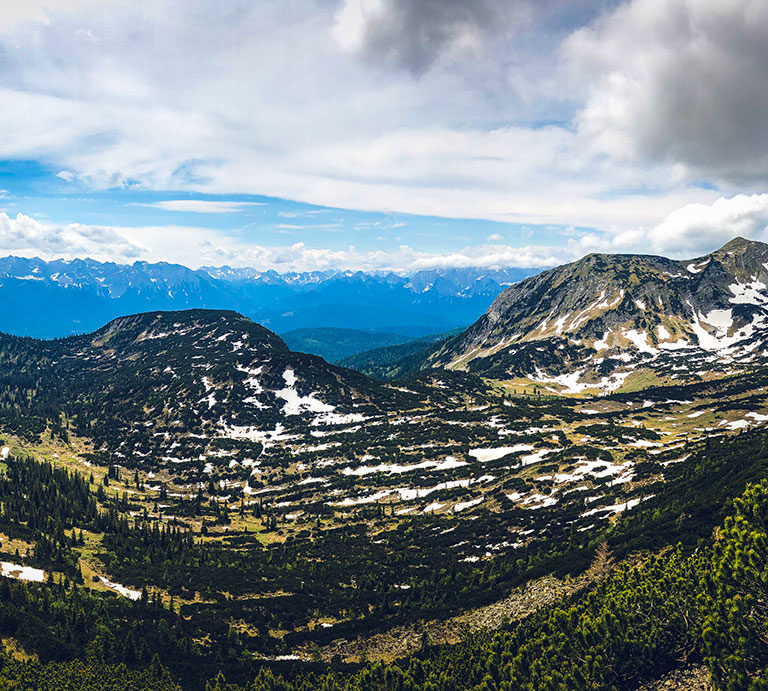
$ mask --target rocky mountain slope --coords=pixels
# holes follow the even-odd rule
[[[737,238],[709,255],[685,261],[642,255],[589,255],[576,262],[541,273],[504,290],[487,311],[473,326],[429,356],[429,366],[463,369],[497,379],[523,378],[564,393],[607,392],[634,385],[643,377],[647,382],[688,381],[742,370],[764,361],[768,326],[768,245]]]

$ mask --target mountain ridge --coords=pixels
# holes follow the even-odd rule
[[[464,369],[496,378],[526,377],[568,393],[618,390],[634,370],[648,369],[669,379],[689,379],[695,370],[705,367],[762,362],[768,315],[768,245],[737,237],[718,250],[690,260],[674,260],[659,256],[590,254],[577,261],[540,273],[504,290],[477,322],[428,357],[427,366]],[[682,353],[697,366],[692,368],[679,360]],[[689,369],[687,377],[682,369],[675,375],[673,367]]]
[[[465,326],[477,318],[504,287],[537,271],[522,269],[434,269],[401,274],[390,272],[332,271],[296,273],[209,267],[195,270],[176,264],[137,261],[129,265],[84,259],[44,261],[36,258],[0,257],[0,301],[6,306],[0,319],[0,330],[16,334],[48,338],[92,331],[117,316],[152,310],[174,310],[192,308],[233,309],[280,333],[300,328],[334,327],[397,333],[410,339]]]

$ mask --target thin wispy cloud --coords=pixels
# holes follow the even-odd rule
[[[219,214],[224,213],[239,213],[251,206],[262,206],[266,204],[258,202],[222,201],[200,200],[188,200],[169,200],[146,203],[141,203],[140,205],[152,208],[161,209],[166,211]]]

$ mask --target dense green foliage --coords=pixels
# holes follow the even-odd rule
[[[625,689],[661,674],[684,661],[706,660],[719,687],[731,690],[767,688],[768,682],[768,608],[768,577],[768,480],[747,489],[713,544],[703,544],[691,555],[678,548],[633,567],[625,564],[592,591],[544,609],[514,627],[493,635],[479,635],[456,646],[425,649],[421,654],[393,665],[378,664],[352,675],[300,676],[289,681],[278,680],[265,671],[247,688],[260,691],[321,689],[334,690],[378,689],[390,691],[468,689],[479,691],[606,689]]]
[[[445,336],[430,336],[403,343],[375,348],[342,358],[338,362],[341,366],[356,370],[371,377],[384,380],[392,380],[409,377],[419,372],[428,357],[444,340]]]
[[[66,663],[51,663],[47,664],[25,663],[2,657],[0,661],[0,689],[34,689],[41,691],[179,691],[181,688],[155,660],[148,668],[141,669],[129,668],[124,665],[106,665],[92,662],[88,663],[77,661]]]
[[[281,333],[281,337],[292,351],[317,355],[330,362],[336,363],[345,358],[354,356],[359,353],[373,349],[396,345],[405,342],[407,338],[396,334],[329,327],[303,328]]]

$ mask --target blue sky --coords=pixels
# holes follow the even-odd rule
[[[283,0],[271,4],[231,0],[224,6],[211,0],[9,0],[0,21],[0,253],[49,258],[87,256],[111,261],[164,260],[195,266],[224,263],[287,270],[345,268],[410,270],[434,266],[548,266],[594,251],[641,251],[691,258],[719,246],[737,234],[768,240],[768,47],[768,5],[757,0],[536,0]]]
[[[364,251],[373,251],[385,244],[406,242],[416,250],[426,252],[438,246],[443,251],[458,251],[479,239],[487,242],[525,244],[535,233],[541,245],[559,247],[567,234],[578,234],[589,229],[564,229],[558,226],[537,226],[478,219],[461,219],[411,215],[406,213],[366,211],[329,207],[258,195],[215,195],[175,191],[157,191],[131,186],[94,190],[76,180],[65,180],[36,161],[0,161],[0,187],[4,192],[0,207],[9,215],[22,213],[55,226],[66,225],[76,218],[78,223],[99,226],[136,227],[160,227],[168,225],[205,230],[254,244],[263,243],[278,245],[313,240],[320,246],[342,250],[352,244]]]

